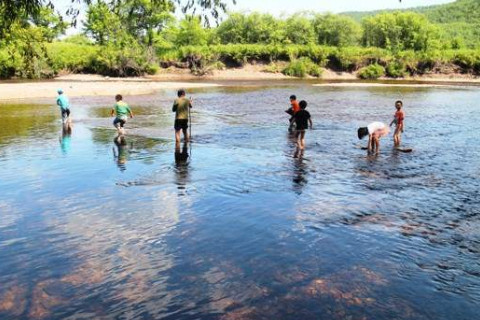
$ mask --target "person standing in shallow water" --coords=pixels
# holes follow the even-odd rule
[[[115,96],[116,103],[111,111],[111,116],[116,116],[113,122],[114,127],[118,130],[118,135],[117,139],[121,139],[125,133],[124,127],[127,121],[128,117],[133,118],[133,113],[128,104],[123,101],[123,96],[119,94]]]
[[[58,89],[57,92],[58,94],[56,102],[59,107],[60,107],[63,125],[70,125],[70,105],[68,97],[65,95],[62,89]]]
[[[310,124],[310,129],[313,129],[313,123],[311,119],[311,116],[309,112],[305,110],[307,107],[307,102],[303,100],[299,102],[300,110],[295,114],[294,119],[296,126],[296,131],[297,147],[302,151],[305,147],[305,134]]]
[[[288,131],[291,132],[293,132],[295,123],[295,114],[301,110],[300,106],[295,95],[291,95],[290,98],[291,107],[287,110],[285,112],[292,116],[291,117],[289,121],[290,122]]]
[[[174,102],[172,109],[172,112],[176,113],[174,126],[176,143],[178,145],[181,140],[181,133],[183,130],[184,141],[188,142],[190,138],[187,131],[189,124],[189,116],[190,110],[192,106],[193,101],[191,99],[187,99],[185,90],[178,90],[178,98]]]
[[[396,101],[395,106],[397,110],[394,116],[394,118],[390,124],[390,128],[395,123],[396,127],[393,138],[394,140],[394,145],[396,148],[400,147],[401,141],[401,136],[404,130],[404,122],[405,114],[403,110],[403,102],[399,100],[400,101]]]
[[[380,149],[380,139],[384,136],[388,135],[389,129],[384,123],[380,122],[372,122],[366,127],[362,127],[358,129],[358,137],[361,141],[364,137],[368,135],[369,139],[367,148],[370,153],[379,153]]]

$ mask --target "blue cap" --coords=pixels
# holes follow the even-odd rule
[[[57,90],[58,94],[63,94],[63,90],[61,89],[59,89]]]

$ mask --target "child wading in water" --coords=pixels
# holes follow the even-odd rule
[[[62,121],[63,125],[67,127],[71,125],[70,112],[70,105],[69,100],[64,93],[62,89],[58,89],[57,91],[58,95],[56,102],[59,107],[60,107],[61,111]]]
[[[188,142],[189,140],[188,132],[187,131],[189,123],[188,122],[190,109],[192,108],[192,100],[185,98],[186,94],[184,90],[178,90],[178,97],[175,101],[172,108],[172,112],[175,112],[176,114],[174,126],[175,132],[176,144],[179,144],[181,139],[181,131],[183,131],[184,139],[185,142]]]
[[[127,103],[123,102],[123,97],[119,94],[115,96],[116,103],[114,106],[111,111],[111,116],[116,116],[115,120],[113,122],[114,127],[117,129],[118,133],[118,139],[120,139],[125,133],[124,127],[127,121],[128,116],[130,116],[130,118],[133,118],[133,113]]]
[[[394,140],[394,145],[396,148],[400,147],[401,141],[401,136],[404,130],[404,121],[405,115],[403,110],[403,102],[401,101],[396,101],[395,106],[397,110],[394,116],[394,120],[390,123],[390,128],[395,122],[396,126],[396,127],[393,138]]]
[[[290,123],[288,131],[291,132],[293,132],[295,121],[295,114],[301,110],[300,107],[300,106],[295,95],[291,95],[290,98],[291,107],[287,110],[285,112],[292,116],[291,117],[289,121]]]
[[[369,153],[379,153],[380,149],[380,139],[384,136],[388,135],[389,129],[384,123],[380,122],[373,122],[366,127],[362,127],[358,129],[358,138],[361,139],[368,135],[369,137],[368,145],[367,150],[368,148]]]
[[[309,112],[305,110],[307,106],[307,102],[303,100],[299,104],[301,110],[295,113],[294,119],[296,126],[296,133],[297,145],[300,150],[303,150],[305,147],[305,132],[309,127],[309,123],[312,130],[313,126],[313,123],[311,119],[311,116]]]

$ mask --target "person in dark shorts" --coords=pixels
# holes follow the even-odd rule
[[[114,106],[111,111],[111,116],[116,116],[113,122],[113,124],[118,131],[118,138],[119,138],[125,134],[124,127],[126,123],[128,116],[133,119],[133,113],[127,103],[123,102],[123,97],[119,94],[115,96],[116,103]]]
[[[178,90],[178,97],[175,101],[172,108],[172,112],[176,113],[174,126],[175,132],[176,144],[179,144],[181,140],[181,133],[183,130],[184,141],[187,142],[189,141],[188,131],[187,131],[189,123],[188,124],[189,118],[189,113],[192,106],[192,100],[185,98],[186,94],[184,90]]]
[[[69,124],[70,120],[70,105],[69,100],[64,93],[63,89],[59,89],[57,90],[58,96],[56,102],[58,106],[59,106],[61,110],[62,122],[65,125]]]
[[[296,126],[296,133],[297,145],[300,150],[303,150],[305,147],[305,133],[308,128],[313,128],[313,123],[311,119],[311,116],[309,112],[305,110],[307,106],[307,102],[303,100],[299,102],[300,110],[295,114],[294,119]]]

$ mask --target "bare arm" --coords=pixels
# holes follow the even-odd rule
[[[129,112],[130,118],[133,118],[134,116],[133,112],[130,110]]]
[[[373,135],[369,134],[368,147],[368,151],[371,152],[372,152],[372,136]]]
[[[310,129],[313,129],[313,122],[310,117],[309,120],[308,119],[310,125]]]

